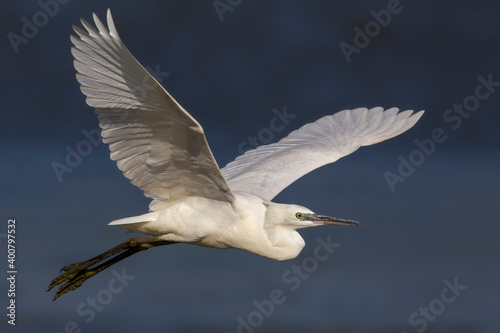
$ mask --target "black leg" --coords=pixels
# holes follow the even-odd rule
[[[113,248],[99,255],[84,262],[80,262],[66,266],[61,269],[62,274],[51,282],[48,291],[58,285],[62,284],[56,293],[54,300],[64,294],[81,286],[86,280],[118,262],[138,252],[157,246],[174,244],[175,242],[161,240],[156,237],[138,237],[132,238]],[[95,265],[110,257],[113,257],[94,268],[89,268]]]

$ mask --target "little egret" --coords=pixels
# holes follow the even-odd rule
[[[361,225],[355,221],[315,214],[311,209],[296,205],[270,202],[275,196],[294,181],[313,170],[349,154],[361,147],[377,143],[396,136],[412,127],[422,115],[423,111],[414,114],[411,110],[401,112],[395,107],[384,111],[381,107],[346,110],[321,118],[294,131],[280,141],[248,151],[220,170],[206,140],[201,126],[136,60],[121,41],[109,10],[107,14],[107,27],[93,14],[96,29],[82,19],[82,24],[86,31],[74,26],[77,36],[71,36],[76,76],[89,106],[94,107],[99,119],[103,142],[109,145],[112,159],[131,183],[141,188],[152,201],[146,214],[121,219],[108,223],[151,237],[135,237],[85,262],[79,262],[62,268],[62,274],[51,282],[49,290],[60,284],[54,299],[81,286],[84,281],[130,255],[156,246],[185,243],[222,249],[235,248],[277,260],[294,259],[306,244],[296,229],[325,225]]]

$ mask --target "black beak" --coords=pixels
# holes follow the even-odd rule
[[[320,225],[351,225],[360,226],[364,225],[356,221],[344,219],[333,217],[315,214],[306,219]]]

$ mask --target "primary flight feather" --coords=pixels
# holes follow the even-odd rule
[[[272,199],[294,181],[313,170],[349,154],[361,147],[377,143],[399,135],[413,126],[423,113],[376,107],[371,109],[361,108],[341,111],[303,126],[278,142],[248,151],[220,170],[206,140],[201,126],[136,60],[121,41],[108,9],[106,27],[94,13],[95,28],[82,18],[83,29],[73,27],[78,36],[72,36],[74,63],[82,92],[87,96],[87,102],[97,113],[104,143],[109,145],[111,157],[126,177],[152,199],[148,213],[114,221],[108,224],[149,235],[149,237],[135,237],[89,260],[63,267],[63,273],[52,281],[48,290],[60,285],[54,299],[69,291],[77,288],[87,279],[128,256],[152,247],[177,243],[186,243],[217,248],[237,248],[277,260],[293,259],[300,253],[305,244],[297,229],[327,224],[361,225],[355,221],[315,214],[310,209],[296,205],[273,203]]]

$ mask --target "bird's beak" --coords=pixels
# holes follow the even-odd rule
[[[348,225],[363,226],[360,223],[352,220],[343,219],[334,217],[327,216],[314,214],[315,215],[309,216],[307,220],[311,221],[315,224],[322,225]]]

